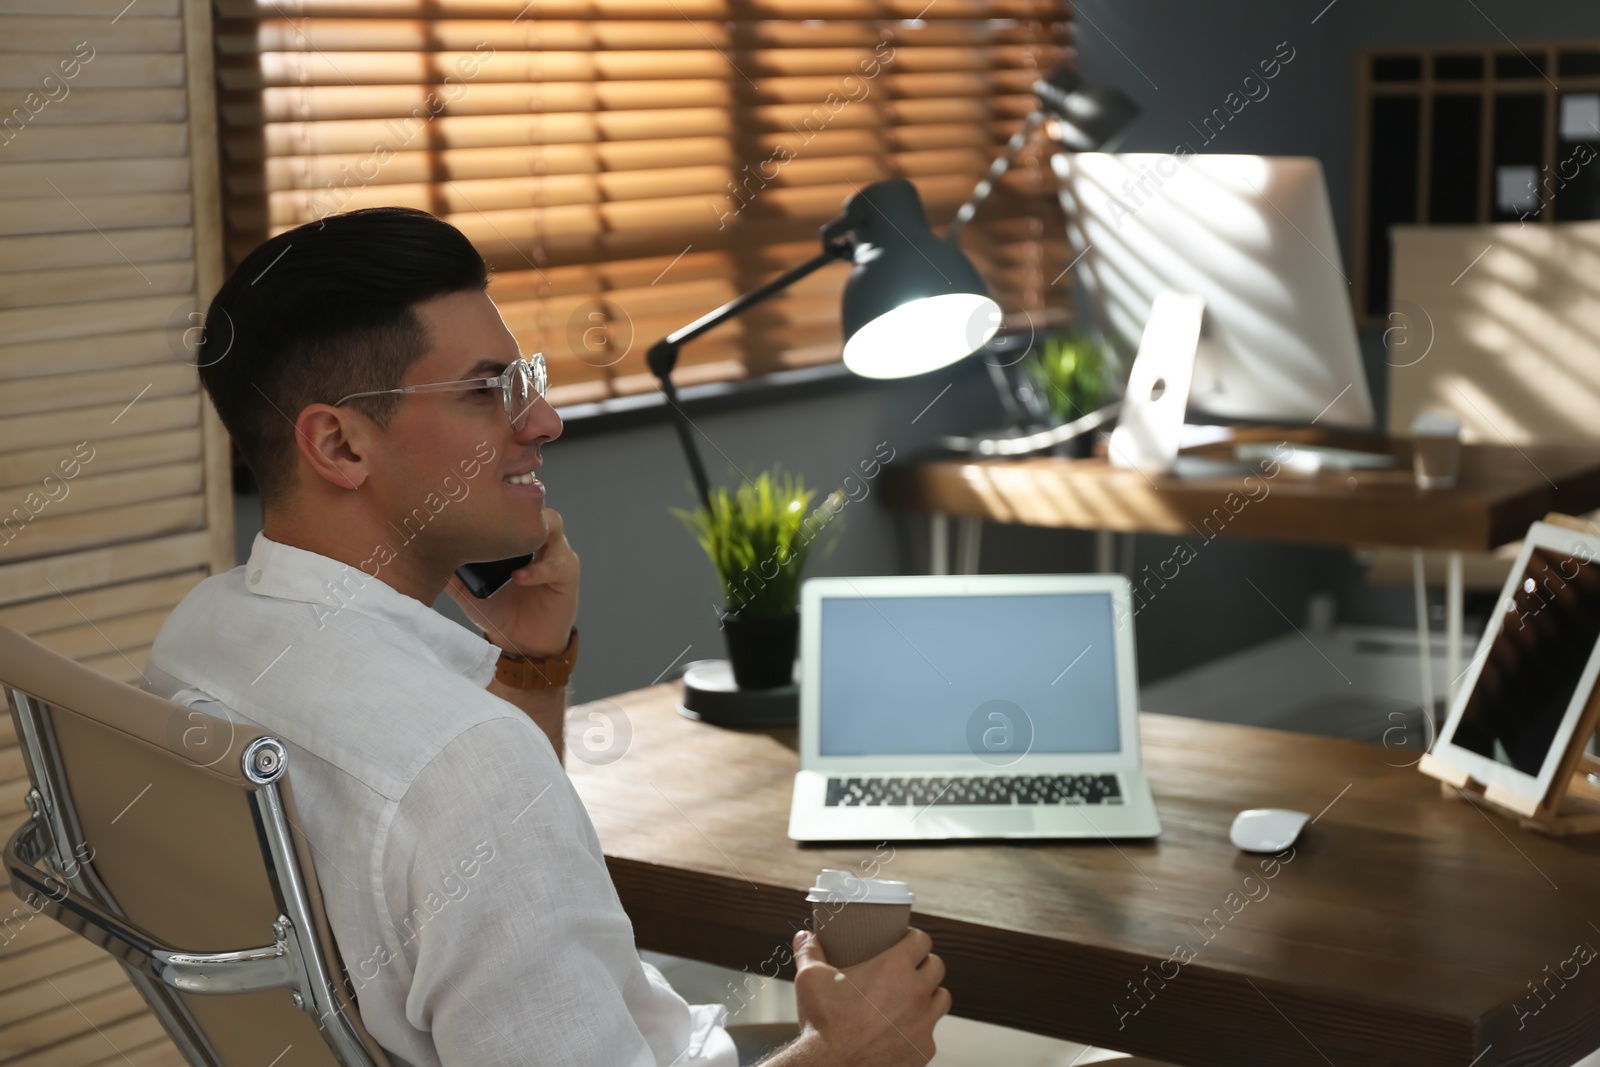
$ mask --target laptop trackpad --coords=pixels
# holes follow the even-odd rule
[[[1033,830],[1035,826],[1033,810],[1023,807],[994,810],[967,810],[959,812],[942,812],[936,807],[926,810],[916,817],[914,823],[918,833],[932,837],[951,836],[996,836]]]

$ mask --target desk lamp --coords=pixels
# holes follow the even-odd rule
[[[821,251],[815,256],[654,343],[646,358],[668,404],[702,505],[710,509],[709,484],[691,424],[680,404],[671,376],[682,346],[833,262],[851,260],[855,264],[842,296],[843,363],[862,377],[883,379],[915,376],[952,364],[982,347],[997,330],[1002,316],[977,270],[958,248],[937,238],[928,225],[920,197],[911,182],[896,178],[868,185],[849,199],[841,215],[820,228]]]
[[[1077,72],[1063,62],[1032,85],[1038,103],[955,216],[944,237],[953,244],[1039,127],[1053,119],[1055,141],[1064,150],[1075,152],[1113,151],[1140,112],[1138,104],[1114,88],[1084,83]],[[943,438],[944,446],[983,455],[1025,454],[1054,446],[1097,428],[1116,415],[1119,406],[1115,402],[1062,426],[1019,437]],[[986,359],[989,374],[1005,410],[1018,427],[1025,429],[1039,416],[1019,399],[1003,365]],[[995,341],[996,350],[1014,346],[1014,340],[1003,336]]]
[[[671,376],[682,346],[835,261],[854,261],[842,295],[843,363],[862,377],[883,379],[915,376],[950,365],[983,347],[1000,326],[1001,314],[975,267],[957,247],[936,237],[929,227],[920,197],[911,182],[895,179],[867,185],[848,200],[841,215],[820,228],[821,251],[815,256],[654,343],[646,358],[667,402],[702,506],[710,510],[710,488],[693,426],[679,402]],[[796,720],[798,695],[793,685],[761,690],[738,690],[726,662],[712,661],[685,673],[684,710],[696,716],[733,725],[775,725]]]

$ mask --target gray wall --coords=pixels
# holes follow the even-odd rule
[[[1206,152],[1315,156],[1323,161],[1334,211],[1348,262],[1351,225],[1356,61],[1362,49],[1455,44],[1497,44],[1600,35],[1600,3],[1589,0],[1339,0],[1216,0],[1199,4],[1171,0],[1077,0],[1079,64],[1086,78],[1116,86],[1139,102],[1145,111],[1119,148],[1125,151],[1169,151],[1181,141]],[[1281,41],[1295,48],[1295,57],[1271,83],[1269,96],[1247,105],[1209,145],[1193,128],[1272,53]]]

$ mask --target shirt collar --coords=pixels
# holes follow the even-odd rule
[[[486,686],[494,674],[500,648],[412,597],[402,593],[377,578],[338,560],[267,538],[263,532],[257,532],[245,570],[245,588],[253,594],[318,605],[318,621],[326,621],[342,612],[352,612],[389,623],[420,638],[436,655],[442,666]]]

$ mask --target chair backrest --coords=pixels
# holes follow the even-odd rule
[[[13,889],[31,909],[56,919],[117,957],[189,1062],[207,1067],[337,1067],[386,1067],[388,1060],[362,1027],[342,972],[288,784],[286,746],[258,729],[197,712],[114,680],[39,646],[13,629],[0,627],[0,687],[12,712],[32,787],[27,803],[32,815],[6,846],[5,861]]]

